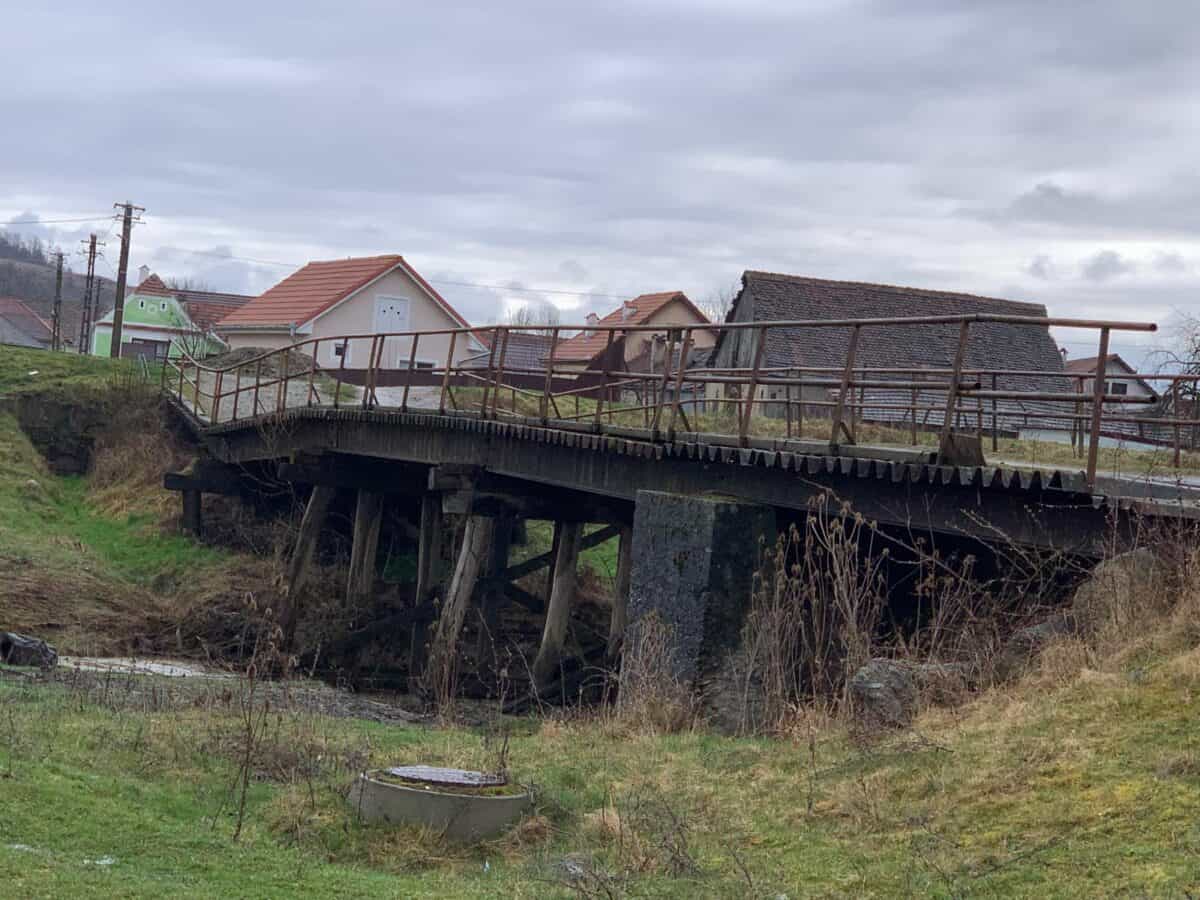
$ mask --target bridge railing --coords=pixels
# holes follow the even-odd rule
[[[436,410],[443,415],[535,419],[544,425],[671,441],[683,432],[745,447],[761,437],[796,441],[817,435],[835,448],[868,440],[917,444],[937,442],[938,459],[951,462],[956,435],[966,432],[993,440],[1031,428],[1066,432],[1085,459],[1088,480],[1094,482],[1101,439],[1118,438],[1174,446],[1176,466],[1185,442],[1194,446],[1200,424],[1197,390],[1200,375],[1114,372],[1108,368],[1111,333],[1155,331],[1152,323],[978,314],[972,315],[696,324],[508,326],[315,337],[255,355],[203,361],[185,355],[164,368],[164,388],[204,425],[270,416],[300,406]],[[1097,335],[1096,372],[968,366],[972,330],[987,341],[1011,327],[1080,329]],[[891,367],[873,364],[875,352],[861,337],[877,329],[908,329],[921,326],[920,339],[939,344],[929,350],[952,364],[932,367]],[[806,365],[803,356],[817,334],[824,365]]]

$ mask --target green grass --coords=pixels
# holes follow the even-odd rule
[[[128,359],[112,359],[66,352],[58,352],[0,345],[0,395],[33,392],[60,391],[86,387],[102,387],[112,379],[141,378],[146,372],[139,361]],[[157,382],[158,374],[157,368],[150,368],[150,377]]]
[[[481,766],[492,752],[475,729],[386,726],[293,713],[275,713],[261,750],[263,771],[277,773],[252,782],[242,840],[232,840],[238,721],[227,711],[190,708],[172,712],[111,711],[59,688],[0,683],[0,766],[6,810],[0,821],[0,878],[11,896],[358,897],[571,897],[555,868],[567,853],[626,876],[624,897],[1010,896],[1014,897],[1183,896],[1200,888],[1200,759],[1194,724],[1200,709],[1200,655],[1194,651],[1143,661],[1138,670],[1083,671],[1055,686],[1037,682],[981,696],[957,711],[928,711],[913,730],[867,748],[854,745],[838,725],[817,723],[811,748],[807,730],[799,727],[794,740],[736,739],[701,733],[654,735],[601,720],[511,722],[509,760],[515,778],[537,784],[538,825],[496,842],[461,849],[410,829],[360,826],[338,793],[352,778],[351,753],[368,753],[371,766],[404,762]],[[694,872],[672,872],[659,840],[672,815],[682,821]],[[299,758],[325,768],[312,778],[282,775],[267,762]],[[613,802],[625,825],[624,852],[602,816]],[[106,868],[85,862],[105,857],[116,861]]]

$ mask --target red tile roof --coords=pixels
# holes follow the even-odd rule
[[[596,325],[603,326],[636,325],[643,324],[656,313],[671,302],[679,300],[694,313],[700,323],[708,323],[709,319],[680,291],[643,294],[623,304],[600,320]],[[608,341],[608,331],[581,332],[572,337],[559,343],[554,356],[555,361],[588,361],[604,350]],[[629,314],[624,313],[627,307],[631,308]]]
[[[262,294],[220,320],[220,328],[227,328],[300,325],[310,321],[336,304],[394,268],[401,267],[429,293],[457,323],[466,328],[467,322],[399,255],[390,255],[311,262]]]
[[[151,274],[136,287],[132,293],[145,296],[174,297],[174,292],[155,274]]]
[[[1097,364],[1097,357],[1089,357],[1068,360],[1064,365],[1064,369],[1069,372],[1078,373],[1090,373],[1095,371]],[[1119,355],[1114,353],[1106,356],[1106,368],[1114,362],[1118,362],[1130,372],[1135,371]]]
[[[31,339],[44,343],[50,343],[52,339],[52,331],[51,326],[20,299],[9,297],[0,297],[0,316],[21,332],[25,334]]]

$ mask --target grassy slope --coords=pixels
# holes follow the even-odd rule
[[[55,477],[46,468],[12,416],[0,412],[0,576],[0,627],[42,633],[72,651],[106,651],[110,643],[103,629],[117,621],[149,623],[165,602],[148,589],[160,574],[176,579],[220,564],[222,554],[179,536],[163,534],[154,516],[140,512],[115,518],[100,514],[89,501],[84,479]],[[0,391],[11,393],[26,391],[53,392],[100,388],[133,371],[126,362],[5,347],[0,348]]]
[[[700,871],[672,876],[643,831],[644,856],[625,884],[630,896],[890,896],[1181,896],[1200,887],[1200,769],[1193,723],[1200,712],[1200,652],[1143,658],[1133,670],[1083,671],[1056,688],[1035,679],[1011,691],[986,694],[961,710],[926,712],[913,731],[868,750],[856,749],[837,726],[819,726],[812,752],[803,728],[794,741],[738,740],[699,734],[660,736],[626,731],[604,722],[532,723],[513,739],[509,755],[515,776],[539,783],[541,812],[550,826],[474,849],[448,848],[426,834],[356,825],[334,790],[350,780],[348,771],[289,783],[256,783],[251,790],[248,833],[238,845],[231,841],[232,716],[214,712],[114,713],[75,701],[57,689],[0,686],[0,707],[8,725],[0,750],[7,811],[0,819],[0,876],[22,896],[155,896],[288,896],[403,897],[566,896],[553,867],[568,852],[617,868],[621,856],[597,816],[613,797],[663,798],[689,822],[688,845]],[[273,739],[279,748],[314,747],[328,759],[368,746],[375,764],[403,760],[478,765],[484,756],[479,736],[462,729],[416,729],[283,716]],[[106,869],[83,862],[105,856],[117,859]]]

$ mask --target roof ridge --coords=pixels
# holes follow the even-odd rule
[[[743,277],[754,276],[786,282],[804,284],[841,285],[932,296],[949,296],[1020,305],[1045,309],[1045,304],[1036,301],[1018,300],[960,291],[925,288],[885,283],[858,281],[842,279],[831,279],[756,270],[745,270]]]

